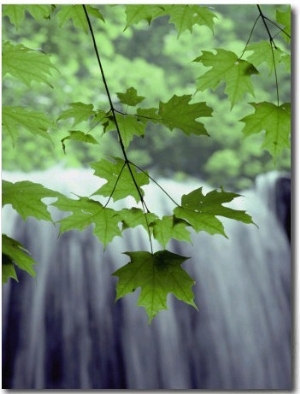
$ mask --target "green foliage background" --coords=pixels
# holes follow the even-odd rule
[[[124,91],[131,86],[135,86],[141,96],[146,97],[146,106],[156,105],[159,100],[164,101],[174,94],[178,95],[195,93],[194,82],[206,69],[200,64],[192,61],[203,51],[215,48],[225,48],[238,54],[242,53],[257,15],[256,5],[214,5],[209,8],[217,15],[213,32],[208,26],[194,25],[192,34],[188,29],[178,36],[174,24],[168,23],[168,15],[157,18],[149,25],[145,20],[130,26],[124,31],[126,24],[125,6],[96,6],[101,12],[106,22],[97,21],[96,39],[100,47],[102,59],[110,89],[117,103],[116,93]],[[158,173],[167,176],[189,174],[205,180],[215,186],[224,185],[238,190],[250,186],[256,174],[275,168],[271,154],[261,148],[263,135],[253,135],[244,140],[242,133],[243,123],[236,121],[252,111],[245,99],[231,110],[229,102],[224,94],[224,84],[214,90],[198,91],[195,96],[196,101],[204,101],[214,109],[213,117],[203,120],[211,138],[192,135],[188,138],[176,129],[171,134],[159,125],[150,124],[145,138],[135,138],[129,149],[130,158],[145,169],[155,168]],[[35,19],[26,11],[16,30],[7,15],[3,19],[3,40],[7,40],[49,53],[53,64],[59,71],[53,70],[50,81],[53,88],[35,82],[32,89],[7,76],[3,82],[3,100],[5,104],[32,107],[54,118],[72,102],[93,103],[98,109],[106,105],[107,101],[104,89],[100,91],[99,71],[89,36],[70,21],[62,26],[58,17],[59,6],[49,19]],[[45,169],[60,162],[67,166],[82,167],[99,158],[118,154],[119,148],[116,139],[110,134],[103,136],[101,129],[92,134],[100,142],[100,146],[73,142],[67,143],[67,155],[63,152],[60,140],[65,137],[71,125],[70,120],[61,120],[50,129],[54,144],[34,136],[24,129],[13,147],[9,136],[3,134],[3,169],[29,171],[37,169]],[[255,101],[273,101],[276,97],[276,84],[267,64],[263,63],[259,68],[260,75],[254,77]],[[287,66],[283,63],[277,65],[280,97],[283,102],[290,99],[290,82]],[[278,169],[290,169],[290,153],[288,148],[279,158],[276,164]],[[267,40],[265,29],[261,20],[255,28],[251,41]],[[276,19],[276,11],[286,11],[287,6],[264,5],[263,9],[270,18]],[[276,40],[284,50],[286,43],[277,34]],[[80,130],[87,131],[91,126],[84,122],[80,125]]]

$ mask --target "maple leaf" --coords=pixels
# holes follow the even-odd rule
[[[29,274],[34,277],[36,274],[32,266],[37,263],[29,256],[29,252],[17,241],[11,238],[4,234],[2,234],[2,281],[3,283],[7,282],[8,278],[10,277],[18,281],[14,265],[15,264],[21,269],[25,271]]]
[[[275,64],[284,61],[286,61],[285,58],[287,54],[278,48],[273,48],[273,50],[269,41],[259,41],[261,42],[254,43],[247,46],[246,51],[250,51],[253,53],[247,56],[247,58],[250,62],[256,66],[256,67],[265,62],[268,66],[271,73],[274,69],[274,60]]]
[[[62,5],[57,15],[60,22],[60,28],[70,20],[72,21],[74,26],[81,29],[88,34],[89,28],[86,16],[82,5]],[[87,13],[96,17],[104,22],[104,18],[97,8],[91,6],[86,4]]]
[[[172,238],[180,241],[191,242],[191,235],[187,228],[188,223],[184,220],[180,220],[173,216],[165,216],[161,219],[156,221],[152,224],[153,228],[153,235],[164,248],[167,244]]]
[[[214,18],[218,17],[206,7],[204,7],[197,5],[171,5],[169,6],[164,6],[166,13],[170,15],[170,23],[174,24],[178,32],[178,38],[184,31],[188,30],[192,33],[194,24],[208,26],[213,32]]]
[[[117,92],[117,95],[121,103],[130,106],[135,106],[141,102],[145,99],[145,97],[137,95],[137,91],[135,88],[131,87],[127,89],[127,90],[125,93]]]
[[[40,200],[47,197],[58,197],[62,195],[60,193],[46,188],[40,184],[35,183],[28,181],[22,181],[14,183],[4,180],[2,182],[2,206],[9,204],[19,213],[24,221],[27,217],[32,216],[40,220],[52,221],[51,216],[47,209],[47,204],[46,204]]]
[[[80,197],[77,200],[68,198],[64,196],[60,196],[56,202],[51,204],[59,209],[67,212],[71,212],[71,215],[59,221],[60,227],[60,232],[65,232],[76,228],[81,231],[90,225],[95,224],[93,232],[103,244],[104,248],[116,236],[120,236],[121,232],[118,225],[120,221],[117,211],[105,207],[100,203],[86,197]]]
[[[174,209],[174,215],[178,218],[186,220],[197,232],[201,231],[205,231],[211,234],[221,234],[227,238],[222,222],[215,216],[222,216],[249,224],[253,222],[250,216],[243,211],[231,209],[231,208],[222,206],[223,203],[227,203],[240,196],[239,194],[225,192],[222,188],[219,190],[214,190],[204,195],[201,187],[182,197],[181,206]]]
[[[138,24],[140,21],[144,20],[148,22],[149,25],[153,19],[164,14],[164,8],[158,5],[127,5],[125,9],[126,17],[126,25],[124,29],[124,31],[130,26],[134,24]]]
[[[206,67],[211,67],[211,69],[198,78],[197,90],[203,91],[210,88],[215,89],[220,82],[224,81],[226,85],[225,91],[227,94],[231,102],[231,109],[238,102],[242,100],[245,94],[249,93],[254,96],[253,86],[250,77],[254,74],[258,74],[258,70],[250,63],[244,60],[239,59],[235,53],[233,52],[222,49],[216,49],[216,54],[207,51],[203,51],[202,55],[194,60],[194,62],[200,62]]]
[[[31,82],[43,82],[52,87],[48,80],[52,70],[57,70],[50,60],[50,56],[39,51],[28,48],[21,44],[14,45],[9,42],[4,42],[2,49],[2,68],[3,76],[9,74],[23,82],[27,87],[31,87]]]
[[[14,145],[18,138],[21,130],[24,129],[35,135],[38,135],[49,140],[51,142],[53,142],[47,130],[52,126],[52,123],[48,117],[42,112],[32,111],[22,107],[16,106],[2,106],[2,119],[3,131],[8,134],[11,138]]]
[[[175,128],[182,130],[185,134],[208,135],[208,134],[203,124],[195,120],[201,117],[210,117],[212,113],[212,109],[205,104],[204,102],[189,104],[192,97],[191,95],[187,95],[179,96],[174,95],[167,103],[160,102],[158,115],[162,116],[160,122],[162,123],[172,131]]]
[[[111,197],[116,201],[127,197],[128,196],[133,196],[138,203],[140,200],[140,195],[144,196],[144,192],[141,186],[148,184],[149,180],[147,173],[141,172],[137,172],[136,168],[131,164],[129,164],[132,173],[135,179],[136,185],[133,180],[129,169],[124,160],[115,157],[116,162],[115,163],[105,160],[90,164],[95,171],[94,174],[109,181],[98,189],[93,195],[101,195],[107,197]],[[137,184],[139,192],[135,189]]]
[[[25,12],[29,12],[36,20],[49,18],[52,10],[52,5],[25,5],[19,4],[17,5],[7,5],[3,6],[3,16],[8,16],[11,23],[15,25],[17,29],[18,29],[23,21],[25,16]]]
[[[250,103],[255,110],[254,114],[249,115],[241,119],[240,121],[245,123],[245,126],[242,131],[246,137],[250,135],[258,133],[262,131],[266,132],[264,141],[262,147],[269,151],[275,159],[279,156],[284,149],[290,147],[291,118],[290,103],[285,103],[279,106],[272,103],[264,102],[260,103]]]
[[[154,123],[161,123],[162,118],[160,117],[162,116],[158,115],[158,109],[156,108],[137,108],[137,120],[146,124],[150,121]]]
[[[131,261],[126,265],[113,273],[114,276],[118,276],[119,280],[117,286],[116,301],[127,294],[141,287],[141,292],[137,304],[145,308],[150,323],[156,314],[162,310],[167,308],[167,294],[172,293],[180,300],[196,308],[197,309],[191,287],[196,283],[181,267],[182,263],[187,260],[187,257],[182,256],[163,250],[153,254],[145,251],[129,252],[123,253],[130,257]]]
[[[72,108],[66,109],[68,110],[63,111],[57,119],[58,121],[63,119],[74,118],[74,120],[73,127],[78,124],[84,121],[88,120],[96,115],[96,111],[93,110],[94,107],[93,104],[86,104],[79,102],[74,102],[76,103],[71,103],[68,105]]]

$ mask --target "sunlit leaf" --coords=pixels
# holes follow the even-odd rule
[[[14,183],[12,183],[6,180],[2,180],[2,206],[9,204],[19,213],[24,220],[28,217],[32,216],[38,219],[43,220],[52,221],[51,215],[47,209],[47,204],[41,201],[43,198],[50,197],[59,197],[61,194],[53,190],[45,188],[45,187],[39,184],[28,181],[21,181]]]
[[[82,29],[86,33],[88,34],[89,28],[86,16],[82,5],[61,5],[59,10],[57,16],[60,22],[61,27],[71,20],[73,24],[76,28]],[[89,5],[85,5],[89,15],[93,15],[103,21],[105,20],[102,15],[97,8],[93,7]]]
[[[134,24],[138,24],[140,21],[144,20],[148,22],[149,25],[153,19],[159,16],[164,14],[164,8],[158,5],[145,4],[141,5],[137,5],[129,4],[131,5],[126,5],[125,14],[126,12],[126,25],[124,30],[125,30],[129,27]]]
[[[292,18],[291,11],[291,6],[287,4],[288,8],[286,11],[282,11],[278,10],[276,12],[276,18],[277,22],[283,25],[284,33],[283,31],[282,36],[286,41],[290,42],[291,30],[291,16]]]
[[[275,159],[281,154],[283,150],[290,147],[291,119],[290,103],[285,103],[279,106],[272,103],[264,102],[260,103],[250,103],[255,110],[254,114],[248,115],[240,120],[246,124],[243,130],[244,135],[247,136],[265,131],[265,138],[262,147],[269,151]]]
[[[180,220],[173,216],[165,216],[160,220],[156,220],[153,224],[153,232],[154,236],[163,247],[166,247],[167,243],[172,239],[175,239],[179,241],[191,242],[191,233],[187,229],[188,224],[185,220]]]
[[[31,133],[35,136],[40,136],[47,139],[52,142],[52,140],[48,132],[49,129],[52,125],[52,123],[45,113],[33,111],[22,107],[6,106],[2,106],[2,118],[3,132],[8,134],[11,138],[14,144],[20,135],[21,131],[25,129]]]
[[[124,253],[129,256],[131,260],[128,264],[116,271],[113,275],[118,276],[119,280],[117,286],[116,300],[119,299],[141,287],[141,291],[137,305],[144,307],[148,316],[149,322],[162,310],[167,308],[167,297],[169,293],[173,293],[178,299],[196,308],[197,309],[191,288],[195,283],[193,279],[181,268],[181,264],[188,258],[164,250],[153,254],[145,251],[131,252]]]
[[[14,45],[9,42],[4,42],[2,49],[2,70],[3,76],[9,74],[21,81],[28,87],[30,87],[32,82],[43,82],[51,86],[47,79],[51,76],[51,71],[56,70],[55,66],[50,62],[50,56],[42,52],[28,48],[21,44]]]
[[[76,103],[71,103],[68,105],[72,108],[66,109],[68,110],[63,111],[57,119],[58,121],[60,120],[72,118],[74,119],[73,126],[73,127],[78,124],[84,121],[90,120],[91,118],[95,116],[96,112],[93,108],[94,108],[93,104],[86,104],[79,102],[74,102]]]
[[[246,51],[251,51],[252,53],[247,56],[247,61],[248,60],[256,67],[260,66],[264,61],[268,66],[271,73],[274,69],[274,60],[275,62],[275,67],[279,63],[283,61],[287,54],[280,49],[272,48],[270,42],[266,41],[259,41],[261,42],[254,43],[247,46]]]
[[[258,74],[258,70],[250,63],[244,60],[239,59],[235,53],[222,49],[216,49],[216,54],[204,50],[202,55],[193,61],[202,63],[206,67],[211,67],[211,69],[198,78],[197,89],[201,91],[208,89],[215,89],[221,82],[225,82],[226,85],[225,90],[231,102],[231,108],[237,103],[243,99],[244,99],[245,94],[249,93],[254,97],[254,91],[250,76],[254,74]]]
[[[188,30],[191,32],[193,31],[193,27],[195,24],[209,27],[213,31],[214,22],[214,18],[218,18],[209,8],[197,5],[183,5],[177,4],[175,5],[164,6],[166,13],[170,15],[170,23],[174,24],[178,32],[178,38],[184,31]]]
[[[32,15],[36,20],[44,19],[49,17],[52,11],[52,6],[44,4],[44,5],[40,4],[28,5],[30,4],[25,5],[19,4],[15,5],[11,4],[7,4],[2,7],[3,16],[9,16],[10,22],[16,26],[18,29],[24,21],[25,13],[26,11]]]

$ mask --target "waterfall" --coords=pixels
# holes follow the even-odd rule
[[[116,279],[112,273],[129,260],[122,252],[149,249],[146,237],[139,228],[125,231],[124,238],[115,238],[105,251],[90,229],[83,232],[73,231],[58,236],[58,229],[52,224],[28,218],[24,223],[10,207],[5,207],[2,218],[3,232],[23,243],[38,263],[36,279],[18,271],[19,284],[12,280],[3,286],[2,308],[3,342],[3,388],[20,389],[211,389],[219,390],[272,389],[289,390],[292,386],[291,347],[291,307],[290,303],[291,275],[290,247],[285,228],[277,220],[286,221],[288,209],[288,182],[284,181],[287,191],[275,194],[275,188],[280,176],[269,178],[267,173],[259,179],[254,190],[245,191],[242,198],[236,199],[235,208],[248,210],[258,227],[227,220],[223,221],[229,240],[219,235],[212,236],[202,232],[193,236],[193,245],[173,242],[170,251],[192,257],[184,263],[184,267],[197,282],[193,288],[199,311],[168,295],[168,310],[159,313],[149,326],[144,309],[136,306],[139,290],[114,303]],[[69,190],[80,195],[88,195],[97,189],[97,179],[87,170],[69,170],[59,171],[55,170],[33,174],[30,179],[57,189]],[[148,205],[154,207],[154,211],[172,209],[171,204],[159,190],[149,187]],[[161,180],[163,185],[175,199],[193,188],[193,182],[184,184]],[[265,201],[267,196],[277,196],[277,205],[285,215],[279,215],[275,207]],[[3,173],[3,178],[12,181],[20,180],[25,175]]]

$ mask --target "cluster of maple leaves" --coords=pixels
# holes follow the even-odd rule
[[[40,220],[53,221],[46,205],[42,200],[45,196],[57,198],[52,205],[71,214],[59,222],[61,233],[73,229],[82,230],[94,223],[94,233],[105,247],[117,236],[121,236],[124,229],[142,226],[149,235],[151,251],[126,252],[131,261],[113,274],[120,278],[117,287],[117,299],[138,288],[142,288],[138,303],[146,309],[150,321],[161,310],[166,308],[167,293],[172,293],[179,299],[196,308],[191,288],[194,282],[180,265],[187,259],[164,249],[171,239],[190,242],[191,230],[226,236],[220,216],[252,224],[252,218],[245,212],[223,206],[240,195],[227,192],[221,188],[204,194],[201,187],[183,196],[170,215],[161,217],[148,210],[144,198],[143,186],[148,185],[152,177],[126,158],[115,157],[110,160],[101,160],[91,164],[95,175],[107,181],[90,196],[78,196],[73,200],[58,192],[28,181],[13,183],[3,180],[3,205],[11,204],[24,220],[31,215]],[[136,88],[131,87],[124,92],[117,92],[119,103],[126,109],[122,112],[110,107],[108,101],[108,108],[94,108],[93,103],[71,102],[68,109],[62,111],[56,120],[73,119],[73,127],[62,140],[62,148],[66,153],[66,141],[74,140],[98,145],[96,136],[79,130],[77,126],[82,122],[90,122],[92,128],[101,127],[104,133],[113,132],[119,129],[123,145],[126,150],[134,137],[144,136],[148,122],[163,125],[171,131],[176,128],[188,136],[192,134],[210,136],[200,118],[212,117],[213,111],[205,102],[195,102],[192,95],[172,96],[168,102],[159,102],[156,108],[145,108],[141,105],[146,97],[139,96]],[[213,89],[225,82],[225,92],[233,107],[248,94],[255,94],[251,79],[252,75],[259,73],[258,69],[261,63],[266,62],[271,71],[281,62],[290,68],[290,55],[267,41],[247,45],[242,57],[229,50],[215,49],[211,52],[205,51],[193,61],[209,69],[200,76],[195,91]],[[284,149],[289,147],[290,123],[290,103],[277,104],[265,102],[250,103],[255,112],[239,120],[245,124],[243,131],[246,136],[265,131],[264,147],[276,158]],[[127,18],[125,29],[145,19],[150,24],[157,17],[169,15],[169,22],[174,24],[179,36],[186,30],[192,31],[195,24],[204,25],[213,30],[215,15],[208,7],[194,5],[126,5],[125,10]],[[50,85],[48,79],[55,68],[47,54],[8,41],[3,44],[3,74],[12,76],[29,87],[33,81]],[[89,33],[89,26],[83,7],[79,5],[52,6],[48,5],[5,5],[2,13],[19,28],[27,11],[36,19],[47,18],[55,12],[61,26],[71,20],[75,26]],[[34,134],[51,140],[48,130],[54,122],[44,113],[35,111],[31,108],[4,105],[2,114],[4,131],[10,135],[14,143],[19,136],[20,130],[26,129]],[[10,277],[16,279],[15,264],[34,276],[33,261],[21,244],[7,235],[3,235],[3,281]],[[142,208],[136,206],[116,210],[95,200],[98,195],[117,202],[131,195]],[[277,13],[277,23],[282,25],[281,31],[290,34],[290,10]],[[85,6],[89,16],[104,21],[104,17],[97,7]],[[152,236],[162,245],[163,250],[153,253],[151,245]],[[131,106],[130,115],[125,111]]]

